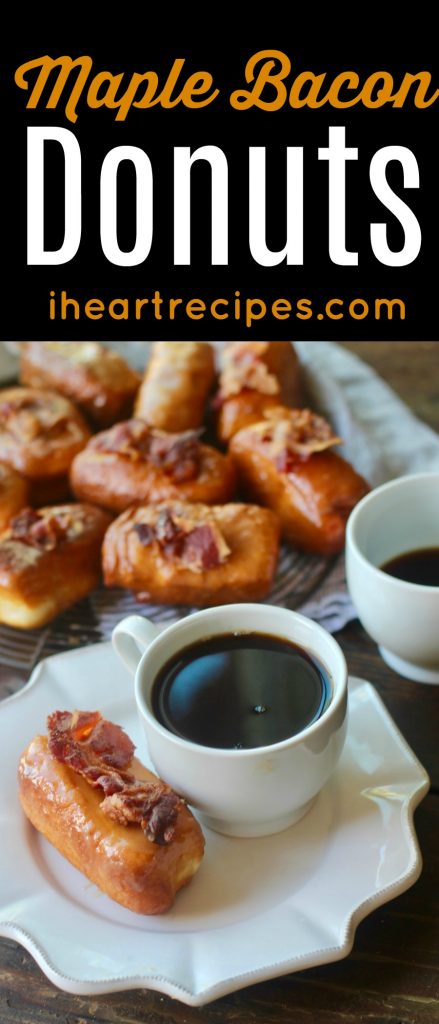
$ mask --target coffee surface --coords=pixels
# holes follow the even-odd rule
[[[389,560],[380,567],[385,572],[407,582],[430,586],[439,586],[439,547],[433,547],[409,551],[404,553]]]
[[[257,633],[221,635],[202,640],[184,649],[163,666],[154,683],[152,694],[153,711],[159,722],[172,732],[201,745],[227,749],[254,748],[277,743],[300,732],[321,716],[331,696],[331,685],[327,670],[303,649],[281,638]]]

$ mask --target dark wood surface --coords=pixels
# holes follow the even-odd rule
[[[338,1024],[439,1024],[439,789],[438,725],[439,719],[439,688],[405,681],[382,663],[375,646],[356,621],[338,634],[351,673],[367,678],[377,687],[393,717],[432,778],[432,789],[415,814],[415,823],[424,860],[422,876],[410,890],[373,913],[359,926],[351,955],[340,962],[262,983],[218,1000],[201,1009],[193,1009],[157,993],[141,990],[98,997],[75,997],[57,990],[44,976],[28,954],[16,943],[0,939],[0,1023],[15,1024],[82,1024],[89,1021],[112,1024],[147,1022],[154,1024],[216,1024],[226,1022],[238,1024]],[[369,362],[420,417],[439,431],[439,342],[352,342],[343,344]]]

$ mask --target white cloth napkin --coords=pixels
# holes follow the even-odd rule
[[[400,475],[424,471],[439,471],[439,436],[431,429],[419,421],[381,378],[367,365],[352,353],[330,342],[294,342],[305,370],[306,384],[314,405],[326,414],[344,440],[343,453],[374,487]],[[344,555],[340,557],[313,596],[298,608],[300,612],[318,621],[332,633],[357,616],[346,589]],[[437,367],[432,366],[432,372],[437,372]]]

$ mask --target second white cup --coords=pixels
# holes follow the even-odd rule
[[[439,587],[417,584],[390,575],[380,568],[390,560],[407,552],[439,547],[439,473],[422,473],[398,478],[377,488],[360,501],[349,517],[346,540],[346,567],[348,587],[359,618],[365,629],[376,642],[384,661],[402,676],[418,682],[439,684]]]

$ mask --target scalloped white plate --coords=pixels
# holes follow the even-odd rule
[[[372,910],[406,890],[420,876],[421,860],[412,821],[414,809],[427,791],[430,780],[394,725],[372,685],[357,679],[350,680],[350,713],[348,739],[337,772],[306,817],[284,833],[259,839],[234,839],[207,832],[206,858],[189,887],[180,893],[171,912],[161,917],[140,917],[114,904],[74,869],[30,826],[21,811],[16,791],[16,767],[21,751],[35,733],[45,731],[46,714],[55,709],[97,709],[124,726],[137,744],[142,760],[148,761],[136,715],[130,680],[107,643],[48,658],[37,667],[26,689],[0,705],[1,742],[0,755],[2,841],[0,847],[0,934],[22,942],[54,985],[76,994],[97,994],[139,987],[155,989],[197,1006],[255,982],[339,959],[350,953],[358,923]]]

